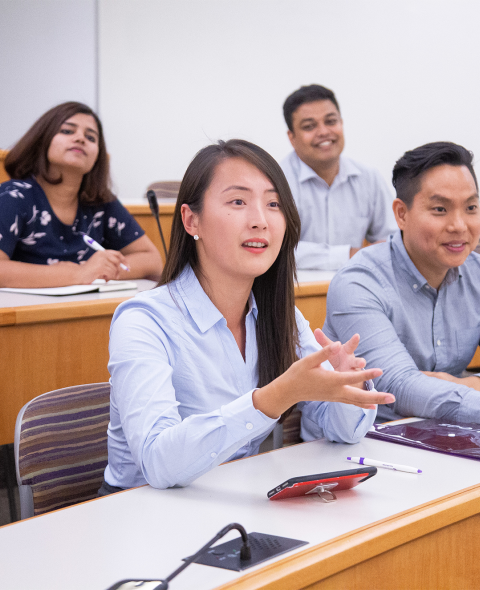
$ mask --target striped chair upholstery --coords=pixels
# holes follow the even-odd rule
[[[25,405],[18,415],[15,430],[15,458],[22,518],[41,514],[96,497],[107,463],[107,427],[109,422],[110,388],[108,382],[64,388],[40,395]]]

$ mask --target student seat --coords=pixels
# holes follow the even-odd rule
[[[95,498],[101,485],[108,458],[107,447],[107,431],[110,409],[110,387],[107,382],[63,388],[40,395],[26,404],[18,415],[15,428],[14,447],[16,473],[19,490],[22,519],[37,515]]]
[[[295,408],[282,424],[277,424],[273,431],[273,449],[276,449],[293,445],[303,441],[300,437],[301,419],[301,413],[299,409]]]
[[[172,202],[176,201],[180,187],[181,181],[159,181],[150,184],[147,188],[147,190],[153,190],[159,200],[163,200],[168,199],[172,200]]]

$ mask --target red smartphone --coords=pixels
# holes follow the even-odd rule
[[[360,483],[374,476],[377,472],[377,467],[365,466],[361,468],[306,476],[293,478],[286,481],[268,492],[267,497],[272,500],[301,496],[316,493],[317,488],[323,489],[334,492],[353,488]]]

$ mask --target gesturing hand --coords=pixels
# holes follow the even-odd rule
[[[325,401],[351,404],[366,409],[374,409],[377,404],[387,404],[395,401],[395,397],[388,393],[372,391],[365,391],[358,387],[360,374],[364,380],[374,379],[382,374],[381,369],[369,369],[359,374],[358,370],[340,372],[324,369],[321,364],[326,360],[332,361],[332,358],[341,358],[341,344],[336,342],[293,363],[287,371],[267,385],[255,391],[252,396],[254,407],[273,419],[277,418],[287,409],[299,401]]]
[[[355,357],[354,353],[360,341],[360,336],[356,334],[348,341],[339,347],[338,352],[332,352],[328,359],[335,370],[341,372],[362,369],[366,366],[366,361],[362,358]],[[321,329],[316,329],[314,333],[317,342],[324,348],[334,343],[325,335]]]

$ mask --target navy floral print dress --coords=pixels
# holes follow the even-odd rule
[[[8,255],[11,260],[37,264],[54,264],[60,261],[68,261],[80,263],[93,255],[94,251],[84,243],[83,234],[88,235],[107,249],[120,250],[143,235],[144,232],[132,216],[118,200],[95,206],[79,205],[73,226],[64,224],[55,215],[43,190],[33,177],[23,180],[10,180],[0,185],[0,249]]]

